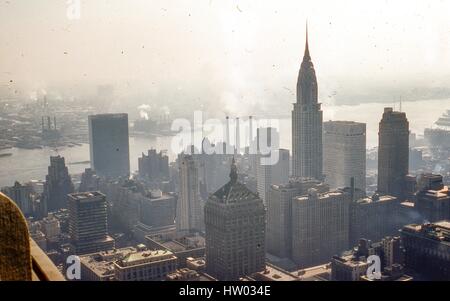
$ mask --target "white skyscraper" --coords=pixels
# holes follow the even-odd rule
[[[182,154],[179,158],[180,189],[179,194],[179,198],[177,202],[176,215],[176,226],[177,236],[183,236],[193,232],[199,231],[204,228],[202,215],[201,196],[200,198],[198,168],[195,161],[191,155],[186,155]]]
[[[262,165],[260,161],[258,161],[257,168],[257,189],[259,196],[263,201],[265,205],[266,204],[268,193],[270,189],[271,185],[276,185],[287,184],[289,181],[289,150],[284,149],[280,149],[274,151],[278,157],[277,163],[273,165]],[[258,160],[261,160],[262,155],[258,156]]]
[[[366,124],[349,121],[331,121],[324,122],[323,139],[323,172],[325,176],[325,181],[332,189],[336,188],[351,187],[351,178],[354,178],[355,188],[365,191],[366,185]]]
[[[257,155],[254,157],[256,161],[256,168],[257,190],[259,196],[263,201],[266,204],[267,195],[271,185],[287,184],[289,180],[289,150],[283,149],[279,149],[279,132],[274,128],[269,127],[267,128],[261,128],[257,129]]]

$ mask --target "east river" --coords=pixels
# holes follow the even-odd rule
[[[81,174],[89,165],[89,146],[85,144],[80,146],[62,148],[57,150],[49,148],[31,150],[14,148],[0,151],[0,153],[12,153],[12,156],[0,157],[0,187],[12,185],[16,181],[25,182],[31,180],[44,180],[47,173],[50,156],[60,155],[64,157],[71,174]],[[378,144],[378,124],[383,113],[383,109],[391,104],[369,103],[355,106],[323,106],[324,120],[350,120],[367,123],[367,148],[372,148]],[[450,107],[450,100],[432,100],[409,102],[403,102],[402,111],[406,112],[410,125],[410,130],[420,136],[426,127],[432,127],[434,122]],[[166,137],[130,137],[130,163],[132,172],[137,170],[138,158],[141,154],[151,148],[167,151],[171,161],[175,160],[177,151],[172,149],[172,137]],[[283,118],[273,124],[279,128],[281,148],[291,149],[291,118]],[[209,137],[211,141],[222,141],[221,137]],[[245,139],[243,134],[240,139]],[[395,108],[398,110],[398,103]]]

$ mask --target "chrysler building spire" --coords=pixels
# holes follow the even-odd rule
[[[309,48],[308,25],[306,23],[306,38],[305,51],[302,63],[299,72],[297,84],[297,103],[305,105],[313,105],[318,103],[318,91],[317,80],[315,72],[314,66],[311,60]]]
[[[303,61],[311,61],[310,53],[309,51],[308,34],[308,22],[306,22],[306,38],[305,51],[303,59]]]

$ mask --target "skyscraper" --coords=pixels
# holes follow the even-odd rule
[[[67,208],[67,194],[74,192],[74,186],[69,175],[67,166],[65,164],[65,158],[58,155],[50,157],[50,165],[48,168],[48,173],[44,187],[43,197],[45,206],[47,211],[53,211],[57,210],[61,208]]]
[[[292,112],[292,139],[293,161],[293,176],[298,177],[316,178],[320,180],[323,178],[322,171],[322,124],[323,116],[320,103],[318,103],[318,86],[314,67],[310,55],[308,41],[308,30],[306,30],[306,44],[305,51],[298,77],[297,86],[297,99]]]
[[[100,179],[91,168],[86,168],[84,172],[83,172],[81,176],[81,180],[79,188],[79,192],[82,192],[95,191],[99,190],[100,184]]]
[[[205,206],[206,253],[207,272],[213,276],[220,280],[237,280],[241,277],[265,270],[265,223],[266,213],[262,200],[255,194],[247,189],[245,185],[237,181],[237,169],[233,159],[230,175],[230,181],[216,192],[210,196]]]
[[[325,178],[325,182],[333,189],[347,187],[351,186],[351,178],[354,178],[354,182],[355,188],[365,191],[366,187],[366,124],[349,121],[329,121],[323,123],[323,171]]]
[[[319,193],[318,189],[312,188],[308,190],[308,195],[294,198],[292,205],[292,258],[296,264],[303,268],[326,263],[334,255],[346,250],[349,242],[349,198],[341,191],[332,191],[324,193]]]
[[[157,153],[156,149],[148,150],[148,154],[146,155],[142,152],[142,157],[138,158],[139,175],[144,178],[148,179],[152,181],[167,179],[169,178],[169,159],[167,155],[162,152]]]
[[[69,231],[72,248],[75,254],[86,254],[114,248],[114,239],[108,236],[107,225],[107,205],[105,195],[98,192],[86,192],[80,193],[69,194]]]
[[[290,162],[289,150],[285,149],[279,149],[279,133],[276,128],[268,127],[266,128],[258,128],[256,138],[257,148],[256,146],[257,154],[252,159],[256,161],[254,165],[256,168],[257,189],[259,196],[266,205],[267,194],[271,185],[287,184],[289,180],[289,160]]]
[[[262,165],[260,161],[261,157],[262,156],[258,156],[257,169],[257,189],[260,197],[266,205],[267,200],[267,196],[271,185],[287,184],[289,180],[289,150],[284,149],[274,150],[274,151],[278,157],[278,163],[271,165]]]
[[[25,216],[29,216],[33,212],[32,203],[32,196],[33,190],[31,185],[23,185],[16,181],[14,186],[8,187],[3,187],[0,191],[12,199],[17,205]]]
[[[201,200],[199,186],[199,171],[194,158],[190,155],[181,154],[179,158],[180,189],[179,194],[179,198],[177,202],[176,215],[176,230],[178,236],[183,236],[196,231],[199,231],[204,228],[202,214]]]
[[[90,152],[91,166],[99,176],[116,177],[126,176],[130,173],[129,150],[129,141],[128,118],[128,114],[103,114],[99,115],[93,115],[89,116],[89,132]]]
[[[378,169],[378,193],[393,195],[398,197],[402,195],[406,175],[408,174],[409,154],[409,123],[404,112],[397,112],[390,108],[385,108],[382,119],[379,125]]]
[[[281,258],[291,258],[292,254],[292,203],[294,198],[303,195],[305,195],[310,188],[314,188],[321,192],[325,192],[329,190],[329,188],[326,184],[314,179],[296,179],[282,185],[272,185],[269,190],[266,204],[267,206],[267,221],[266,240],[267,252]]]

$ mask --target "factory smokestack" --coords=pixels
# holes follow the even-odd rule
[[[238,154],[240,154],[240,130],[239,117],[237,117],[236,120],[236,138],[235,136],[236,142],[235,141],[236,152]]]
[[[230,133],[229,120],[229,116],[226,116],[226,141],[225,141],[227,149],[228,149],[228,148],[230,144]]]
[[[253,116],[249,116],[249,144],[250,148],[252,147],[253,137]]]

